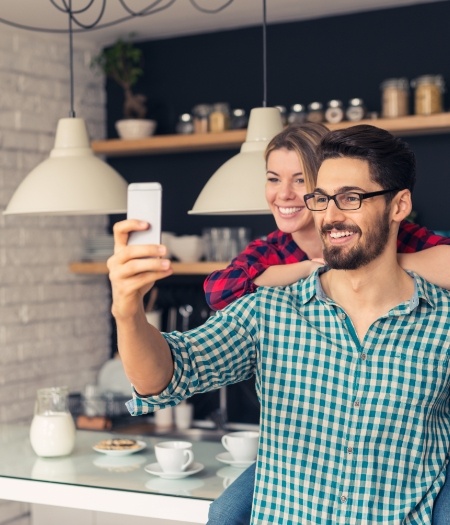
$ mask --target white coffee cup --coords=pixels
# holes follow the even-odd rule
[[[186,441],[167,441],[165,442],[160,442],[155,445],[155,450],[156,458],[162,470],[166,472],[176,473],[185,471],[193,462],[194,456],[191,443]]]
[[[174,411],[175,426],[179,429],[187,429],[191,427],[193,418],[193,412],[194,406],[184,401],[182,401],[179,405],[175,406]]]
[[[222,444],[228,452],[229,451],[232,457],[236,461],[251,461],[256,459],[258,447],[259,433],[254,431],[240,431],[227,434],[222,437]]]

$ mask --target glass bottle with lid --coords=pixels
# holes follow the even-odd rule
[[[382,93],[382,118],[394,118],[404,116],[409,113],[409,84],[407,78],[391,78],[383,81],[380,86]]]
[[[350,121],[357,121],[362,120],[365,116],[366,110],[363,99],[359,98],[353,98],[349,100],[349,105],[346,110],[346,118]]]
[[[415,90],[415,115],[428,115],[443,112],[443,103],[442,96],[445,91],[445,83],[443,77],[440,75],[424,75],[412,80],[411,85]]]
[[[330,123],[338,123],[342,121],[344,117],[344,111],[342,101],[335,99],[328,101],[326,112],[325,110],[325,120]]]
[[[324,118],[323,104],[320,102],[312,102],[308,105],[307,110],[307,120],[310,122],[314,122],[318,123],[323,122]]]
[[[194,119],[194,133],[207,133],[209,128],[208,123],[209,115],[211,112],[211,105],[207,104],[198,104],[192,108],[192,112]]]
[[[230,123],[230,128],[233,129],[244,129],[247,127],[248,123],[248,118],[245,110],[240,108],[237,108],[232,110],[231,114]]]
[[[194,132],[194,124],[192,115],[188,113],[184,113],[179,116],[179,119],[176,125],[176,132],[180,134],[190,134]]]
[[[304,105],[298,103],[291,105],[290,110],[287,119],[287,120],[289,124],[298,123],[302,123],[306,121],[306,110]]]
[[[212,109],[209,115],[209,132],[221,132],[229,129],[230,119],[230,109],[228,103],[216,103],[212,105]]]
[[[287,110],[285,106],[281,105],[277,105],[273,107],[277,107],[275,108],[279,109],[282,123],[283,127],[284,126],[287,124],[288,120]]]

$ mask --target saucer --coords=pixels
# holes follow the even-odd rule
[[[145,462],[147,458],[139,453],[134,455],[120,456],[116,456],[104,455],[96,457],[93,463],[97,467],[116,472],[129,472],[137,469]]]
[[[165,479],[181,479],[194,474],[198,473],[204,469],[204,465],[200,463],[194,462],[185,471],[177,472],[164,472],[158,463],[153,463],[148,465],[143,468],[148,473],[158,476]]]
[[[200,479],[186,479],[172,480],[153,477],[144,484],[146,488],[153,492],[158,492],[162,494],[167,494],[183,496],[189,496],[195,490],[202,487],[205,483]]]
[[[234,467],[243,468],[247,467],[253,464],[256,460],[257,459],[251,460],[234,460],[230,452],[223,452],[215,456],[217,460],[223,463],[228,464]]]

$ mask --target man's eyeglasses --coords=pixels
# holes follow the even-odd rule
[[[350,192],[342,192],[331,196],[318,192],[306,194],[304,196],[304,201],[307,208],[311,211],[325,211],[327,208],[330,200],[334,201],[337,207],[341,210],[358,210],[361,206],[363,200],[369,198],[386,194],[390,192],[396,192],[400,191],[400,188],[393,188],[379,191],[366,193]]]

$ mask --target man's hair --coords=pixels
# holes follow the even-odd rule
[[[385,189],[396,187],[400,189],[408,189],[412,193],[416,178],[416,163],[415,156],[408,144],[385,130],[371,125],[358,125],[347,128],[329,132],[321,141],[317,149],[319,165],[327,159],[347,157],[368,161],[371,180]],[[391,199],[393,195],[389,193],[387,200]]]
[[[301,124],[291,124],[273,138],[268,145],[265,152],[265,159],[267,164],[269,155],[275,150],[284,148],[291,151],[295,151],[298,155],[302,164],[306,187],[312,191],[316,184],[318,169],[320,165],[317,158],[316,149],[321,139],[328,133],[328,130],[323,124],[306,122]]]

